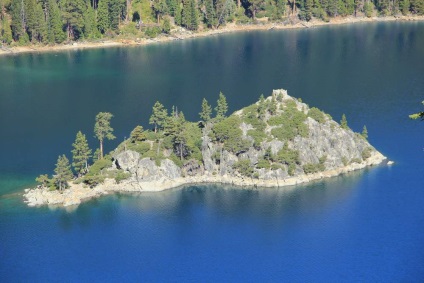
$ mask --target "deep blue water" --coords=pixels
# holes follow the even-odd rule
[[[421,102],[424,98],[424,23],[379,23],[297,30],[239,33],[136,48],[120,48],[0,57],[0,282],[110,281],[177,282],[257,281],[322,282],[424,282],[424,161],[423,143],[424,123],[408,120],[408,114],[422,110]],[[168,107],[176,104],[189,119],[197,119],[202,97],[214,102],[221,89],[227,96],[232,111],[255,101],[261,93],[268,94],[275,88],[284,88],[310,105],[319,107],[338,120],[344,112],[351,128],[359,132],[366,123],[373,146],[397,163],[391,167],[381,166],[307,185],[281,189],[240,190],[236,188],[217,186],[194,187],[139,195],[115,195],[87,202],[72,210],[26,207],[21,196],[22,189],[33,184],[35,176],[52,170],[58,154],[69,153],[76,131],[83,130],[95,147],[92,129],[96,112],[109,110],[116,115],[112,123],[118,138],[106,146],[111,149],[126,136],[136,124],[146,126],[152,104],[158,99]]]

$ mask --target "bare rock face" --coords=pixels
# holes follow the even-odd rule
[[[140,154],[134,151],[127,150],[120,153],[115,156],[115,163],[117,168],[124,170],[132,174],[131,179],[140,182],[147,182],[156,181],[164,179],[173,179],[181,177],[181,170],[175,163],[168,159],[162,160],[160,166],[157,165],[155,161],[154,161],[149,158],[141,158]]]

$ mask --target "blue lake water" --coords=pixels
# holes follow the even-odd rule
[[[421,102],[424,98],[424,23],[375,23],[296,30],[237,33],[135,48],[116,48],[0,57],[0,282],[110,281],[177,282],[259,282],[424,282],[424,171],[424,123],[408,120],[408,114],[422,110]],[[113,195],[90,201],[73,210],[27,207],[22,201],[21,190],[32,185],[37,174],[52,172],[58,154],[69,153],[77,130],[86,132],[92,146],[96,146],[92,133],[95,115],[100,111],[111,111],[115,116],[112,122],[117,138],[105,146],[112,150],[138,123],[146,127],[153,103],[159,99],[169,108],[175,104],[190,119],[197,119],[202,97],[214,102],[220,90],[227,96],[231,112],[255,101],[261,93],[268,95],[276,88],[284,88],[310,105],[319,107],[338,120],[345,112],[350,127],[359,132],[367,125],[371,143],[396,164],[390,167],[381,166],[306,185],[277,189],[242,190],[226,186],[201,186],[137,195]]]

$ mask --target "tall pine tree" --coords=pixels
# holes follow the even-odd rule
[[[88,161],[91,156],[92,151],[89,147],[86,137],[81,131],[79,131],[76,136],[75,142],[72,144],[73,148],[72,153],[73,157],[73,161],[72,165],[75,170],[79,177],[80,176],[88,172]]]

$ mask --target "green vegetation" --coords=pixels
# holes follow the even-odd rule
[[[279,22],[297,17],[301,20],[306,21],[317,18],[327,22],[331,17],[360,16],[377,16],[419,14],[424,14],[424,0],[402,0],[398,1],[380,0],[322,0],[318,1],[306,0],[293,1],[279,0],[213,0],[205,0],[201,1],[191,0],[98,0],[94,1],[84,0],[0,0],[0,42],[9,45],[27,45],[31,43],[51,44],[74,40],[78,40],[132,36],[154,37],[161,33],[167,34],[172,33],[173,25],[180,26],[192,31],[208,28],[215,29],[227,23],[249,24],[257,24],[265,22]]]
[[[347,121],[345,114],[344,115],[343,113],[342,118],[340,122],[341,128],[345,129],[345,130],[349,129]]]
[[[308,116],[320,123],[325,123],[326,119],[325,113],[324,113],[317,108],[313,107],[309,110],[308,115]]]
[[[233,115],[215,124],[212,130],[213,136],[215,140],[223,145],[225,149],[233,153],[238,154],[247,150],[250,146],[250,142],[243,138],[243,134],[240,128],[241,120],[238,116]]]
[[[361,135],[365,140],[368,140],[368,131],[365,125],[364,125]]]
[[[116,138],[113,134],[113,129],[110,125],[110,121],[113,116],[111,113],[107,112],[101,112],[96,115],[94,130],[95,136],[99,141],[100,145],[99,150],[100,148],[99,158],[102,159],[104,154],[103,153],[103,143],[104,139],[112,140]]]
[[[226,98],[221,91],[219,94],[218,102],[217,100],[217,105],[215,109],[216,113],[216,118],[214,118],[218,121],[220,121],[226,117],[226,113],[228,112],[228,107],[226,99]]]
[[[370,147],[366,147],[362,152],[362,159],[365,160],[371,157],[371,155],[372,149]]]
[[[309,134],[309,130],[307,126],[304,122],[307,117],[303,112],[298,110],[294,101],[290,99],[286,104],[283,112],[279,115],[273,116],[268,120],[268,124],[272,126],[277,126],[276,128],[272,129],[271,134],[277,139],[286,141],[288,140],[292,140],[298,135],[306,138]]]
[[[249,160],[245,159],[241,160],[240,160],[233,164],[233,169],[238,171],[241,175],[248,177],[251,177],[254,172],[253,166],[251,164]]]
[[[92,151],[91,150],[88,145],[85,135],[80,132],[82,131],[79,131],[76,136],[75,142],[72,144],[73,148],[72,152],[73,156],[73,161],[72,165],[75,171],[77,172],[78,176],[80,176],[88,171],[88,162],[91,156]]]
[[[62,156],[59,156],[56,164],[56,168],[54,170],[55,174],[53,178],[56,185],[59,190],[61,191],[68,186],[68,182],[72,179],[73,175],[69,161],[65,155],[60,155]]]
[[[200,114],[201,122],[190,122],[185,119],[184,113],[173,106],[170,112],[158,101],[154,104],[149,122],[153,128],[145,130],[140,124],[131,131],[129,139],[125,140],[109,155],[103,155],[103,143],[105,139],[114,139],[113,129],[110,125],[110,121],[113,115],[107,112],[101,112],[96,115],[94,130],[95,136],[99,141],[100,146],[92,156],[85,134],[79,131],[72,146],[73,161],[72,165],[76,175],[75,183],[82,182],[92,187],[103,182],[106,178],[113,179],[118,183],[130,177],[130,173],[114,166],[114,157],[119,153],[126,150],[131,150],[139,153],[141,158],[149,158],[159,167],[164,159],[168,159],[172,161],[180,168],[194,164],[205,166],[202,153],[203,139],[210,137],[206,147],[210,149],[212,161],[221,166],[223,158],[228,161],[238,159],[231,167],[245,177],[260,178],[260,169],[285,171],[292,176],[303,171],[307,174],[319,172],[325,170],[326,155],[320,157],[318,163],[302,164],[299,151],[293,148],[295,136],[308,137],[309,129],[305,122],[308,116],[321,123],[326,123],[328,119],[326,114],[315,108],[308,110],[307,106],[299,104],[301,100],[285,99],[280,95],[276,95],[266,98],[261,94],[258,102],[242,109],[227,117],[228,107],[225,95],[219,93],[217,104],[215,108],[208,104],[207,100],[203,98]],[[68,182],[74,177],[68,159],[62,154],[57,162],[54,176],[50,180],[48,175],[41,175],[35,180],[45,187],[62,190],[68,186]],[[372,150],[369,146],[362,151],[362,160],[371,157]],[[344,165],[354,162],[362,162],[361,158],[349,160],[343,156],[342,161]],[[250,154],[256,154],[257,162],[252,165]],[[271,149],[282,145],[279,151],[273,153]],[[365,126],[362,135],[356,135],[366,138],[367,134]],[[341,124],[347,126],[346,119],[344,115]],[[215,117],[211,119],[212,109],[215,109]],[[215,170],[211,174],[217,174],[219,170]],[[90,157],[92,157],[92,165],[90,166]]]
[[[202,102],[201,109],[202,109],[200,113],[199,113],[201,120],[205,123],[209,122],[211,118],[212,110],[211,106],[210,106],[205,98],[204,98]]]

